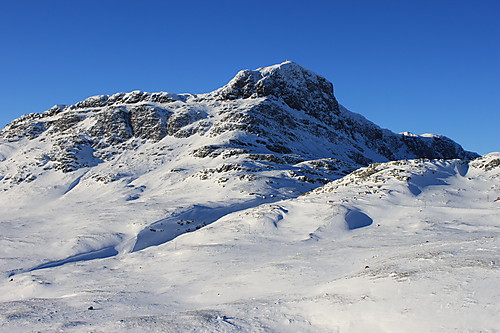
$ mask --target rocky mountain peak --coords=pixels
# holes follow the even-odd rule
[[[286,177],[279,173],[286,169],[293,180],[312,184],[327,182],[357,168],[376,162],[413,158],[476,158],[477,154],[464,151],[460,145],[445,137],[430,135],[420,136],[408,133],[398,134],[379,127],[360,115],[352,113],[338,104],[333,93],[333,85],[324,78],[291,61],[272,66],[241,71],[225,86],[213,92],[200,95],[144,92],[140,91],[94,96],[70,106],[58,105],[42,113],[32,113],[15,120],[0,131],[0,191],[3,182],[6,188],[37,177],[52,169],[69,173],[82,169],[92,169],[98,179],[120,179],[122,174],[133,175],[163,167],[179,170],[178,160],[191,161],[204,158],[203,167],[187,165],[180,168],[204,173],[206,163],[213,165],[209,169],[236,172],[245,180],[248,175],[275,170],[279,179]]]
[[[330,112],[339,113],[339,106],[333,92],[333,84],[321,76],[291,61],[286,61],[279,64],[254,70],[242,70],[225,86],[216,91],[215,94],[222,99],[232,99],[265,97],[281,99],[290,107],[297,110],[302,110],[311,115],[317,117],[321,117]]]

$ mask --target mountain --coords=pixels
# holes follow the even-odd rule
[[[0,133],[0,188],[6,195],[4,202],[33,207],[34,197],[37,204],[54,205],[54,199],[67,201],[68,208],[75,202],[84,203],[72,209],[85,216],[88,205],[98,209],[111,193],[121,210],[139,205],[133,224],[143,227],[139,231],[121,222],[110,221],[113,236],[105,243],[115,251],[124,246],[125,239],[133,239],[124,251],[137,250],[165,242],[180,234],[208,225],[228,213],[279,200],[296,197],[371,163],[413,158],[471,159],[479,155],[464,150],[448,138],[436,135],[395,134],[340,106],[333,93],[333,85],[324,78],[292,62],[286,62],[273,66],[240,72],[225,86],[213,92],[203,95],[135,92],[95,96],[70,106],[57,105],[45,112],[26,115],[7,125]],[[86,225],[80,230],[71,223],[64,226],[73,230],[76,239],[90,232]],[[202,213],[204,217],[189,225],[178,226],[176,222]],[[160,225],[176,231],[151,236],[151,229],[156,230]],[[101,251],[83,241],[83,246],[72,251],[79,254],[83,249]],[[145,208],[141,206],[152,202],[151,197],[156,197],[157,209]],[[173,202],[163,196],[180,193],[184,195]],[[151,210],[151,216],[144,216],[144,209]],[[96,218],[101,224],[107,219]],[[169,207],[166,212],[162,205]]]
[[[2,152],[2,184],[4,188],[25,181],[30,181],[53,169],[68,173],[87,168],[92,169],[93,178],[105,181],[117,180],[125,175],[138,175],[165,164],[171,164],[173,169],[182,168],[179,157],[185,157],[191,166],[191,159],[219,160],[224,159],[231,168],[243,168],[240,161],[246,161],[255,167],[262,160],[268,169],[292,169],[303,179],[317,183],[325,182],[370,163],[409,158],[475,158],[476,154],[464,151],[460,146],[446,137],[435,135],[418,136],[408,133],[398,134],[382,129],[359,115],[352,113],[340,106],[333,94],[333,85],[325,79],[292,62],[284,63],[252,71],[248,70],[241,71],[225,86],[213,92],[203,95],[134,92],[95,96],[70,106],[58,105],[43,113],[26,115],[7,125],[0,133],[0,139],[10,148]],[[127,165],[120,165],[119,160],[128,159]],[[137,167],[133,160],[140,161],[141,167]],[[302,163],[300,168],[292,167]]]
[[[10,332],[27,331],[298,332],[494,331],[500,296],[491,286],[498,284],[498,224],[500,180],[500,154],[494,153],[480,157],[442,135],[395,134],[340,106],[333,93],[333,85],[324,78],[292,62],[240,72],[226,86],[204,95],[136,92],[96,96],[70,106],[58,105],[45,112],[25,115],[0,130],[0,250],[0,326]]]

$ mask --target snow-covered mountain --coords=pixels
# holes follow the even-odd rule
[[[135,92],[95,96],[71,106],[58,105],[43,113],[23,116],[0,131],[0,257],[0,310],[0,326],[10,332],[37,331],[288,332],[369,332],[492,331],[499,328],[495,321],[500,295],[491,290],[500,280],[498,268],[500,193],[500,153],[480,157],[445,137],[434,135],[395,134],[338,105],[331,82],[290,61],[274,66],[240,72],[225,87],[203,95]]]
[[[70,106],[58,105],[43,113],[26,115],[12,122],[0,132],[2,143],[2,186],[6,188],[24,181],[30,182],[53,169],[68,173],[86,168],[91,170],[87,176],[107,182],[130,176],[136,176],[168,164],[173,169],[193,169],[193,158],[201,161],[195,165],[224,166],[232,170],[250,168],[253,174],[262,162],[267,170],[291,169],[309,182],[324,182],[371,163],[408,158],[474,158],[476,154],[464,151],[459,145],[445,137],[435,135],[419,136],[408,133],[397,134],[379,127],[357,114],[352,113],[339,105],[333,94],[333,85],[325,79],[292,62],[285,63],[252,71],[248,70],[241,71],[225,86],[213,92],[201,95],[135,92],[95,96]]]

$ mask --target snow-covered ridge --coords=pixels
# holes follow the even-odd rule
[[[115,105],[133,104],[140,103],[167,103],[177,101],[185,101],[191,94],[176,94],[164,92],[152,93],[137,90],[127,93],[119,93],[111,95],[100,95],[92,96],[73,105],[56,105],[47,111],[46,114],[50,116],[67,109],[74,110],[92,108],[96,108]]]
[[[403,160],[394,161],[383,163],[375,163],[363,168],[356,170],[342,178],[334,181],[326,185],[315,190],[314,193],[325,193],[335,191],[345,187],[360,186],[365,186],[370,192],[377,193],[383,188],[390,188],[394,189],[394,185],[398,183],[407,187],[410,192],[418,196],[422,191],[422,187],[426,187],[436,185],[442,185],[444,180],[449,177],[456,176],[464,177],[470,180],[477,176],[487,179],[495,179],[500,177],[500,153],[491,153],[470,161],[464,160],[433,160],[425,159]]]

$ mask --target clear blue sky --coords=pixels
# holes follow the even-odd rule
[[[397,132],[410,131],[419,134],[428,132],[446,135],[463,145],[466,149],[484,153],[500,150],[500,0],[429,0],[277,1],[273,0],[231,1],[108,1],[32,0],[28,1],[3,1],[0,5],[0,127],[23,114],[43,111],[55,104],[72,104],[93,95],[136,90],[201,93],[213,90],[225,84],[241,69],[252,69],[274,64],[289,59],[333,81],[338,100],[350,110],[362,114],[379,125]]]

